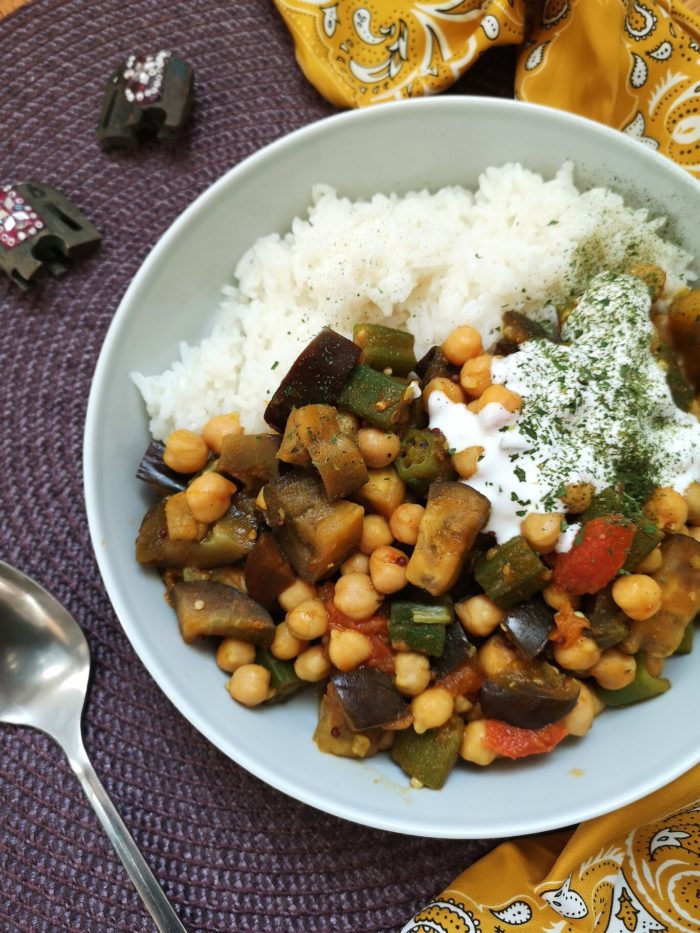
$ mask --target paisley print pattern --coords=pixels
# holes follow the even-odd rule
[[[500,846],[461,875],[450,888],[408,922],[400,933],[700,933],[700,800],[667,813],[666,806],[700,794],[700,766],[665,789],[618,812],[583,825],[570,839],[563,837],[559,843],[526,841]],[[501,903],[494,899],[506,889],[520,892]],[[636,816],[640,827],[629,830]],[[616,837],[615,826],[627,827]],[[533,884],[539,872],[543,880]]]
[[[575,112],[625,131],[629,136],[667,155],[700,178],[700,19],[675,0],[419,0],[398,4],[383,0],[274,0],[292,34],[300,67],[322,94],[339,106],[359,107],[381,102],[438,93],[452,84],[491,46],[514,44],[521,45],[515,85],[515,97]]]

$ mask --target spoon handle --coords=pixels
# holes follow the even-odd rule
[[[71,767],[79,779],[85,793],[97,816],[132,880],[147,909],[153,918],[160,933],[187,933],[131,836],[96,773],[86,753],[82,740],[79,736],[74,738],[66,752]]]

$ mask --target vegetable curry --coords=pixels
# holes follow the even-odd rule
[[[503,444],[534,420],[534,395],[518,392],[519,382],[495,377],[528,353],[555,363],[586,344],[584,325],[565,326],[596,310],[590,295],[560,310],[552,328],[506,311],[498,341],[486,351],[478,330],[461,325],[418,361],[411,333],[367,322],[356,326],[351,340],[326,328],[309,343],[280,384],[264,412],[270,433],[246,435],[235,412],[213,417],[200,434],[181,429],[148,449],[136,474],[159,494],[142,523],[136,544],[137,561],[160,571],[184,641],[217,638],[216,663],[231,676],[226,685],[233,699],[249,708],[286,701],[312,685],[319,695],[319,718],[313,739],[322,752],[358,759],[387,751],[416,787],[440,789],[459,760],[477,765],[547,753],[568,737],[583,737],[604,707],[622,706],[656,697],[671,687],[662,670],[667,657],[691,650],[694,619],[700,608],[700,482],[659,483],[650,462],[629,456],[634,432],[626,429],[615,463],[633,465],[594,482],[573,468],[545,490],[546,508],[529,508],[496,484],[489,460],[487,429]],[[642,266],[599,286],[641,295],[637,309],[651,325],[637,348],[662,375],[671,406],[697,428],[700,291],[665,296],[663,269]],[[452,444],[444,413],[458,413],[470,429]],[[509,471],[524,480],[522,448],[511,447]],[[514,503],[508,524],[499,520],[500,497]],[[596,376],[597,408],[605,408],[600,379]],[[620,418],[619,391],[608,415]],[[537,430],[526,449],[537,459]]]

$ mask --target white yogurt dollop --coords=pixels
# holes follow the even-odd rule
[[[565,511],[561,498],[565,485],[588,482],[598,491],[622,483],[631,492],[642,490],[644,480],[655,486],[669,486],[682,493],[692,481],[700,480],[700,425],[695,416],[678,408],[673,401],[664,372],[651,351],[654,329],[650,317],[651,298],[644,283],[638,277],[605,273],[597,275],[562,328],[562,345],[543,339],[528,340],[518,351],[492,363],[492,379],[518,393],[524,401],[520,413],[512,414],[498,404],[487,405],[479,414],[470,412],[464,404],[450,402],[441,392],[432,394],[429,401],[430,427],[440,429],[455,452],[475,445],[485,449],[476,473],[467,483],[489,498],[492,506],[488,527],[501,543],[520,533],[520,522],[527,513]],[[561,539],[559,548],[570,548],[571,535]]]

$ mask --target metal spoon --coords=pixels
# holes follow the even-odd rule
[[[81,716],[87,690],[90,668],[88,644],[77,622],[56,599],[32,579],[0,560],[0,722],[34,727],[48,734],[62,747],[94,810],[159,930],[168,933],[186,933],[186,928],[181,923],[133,840],[88,759],[81,737]]]

